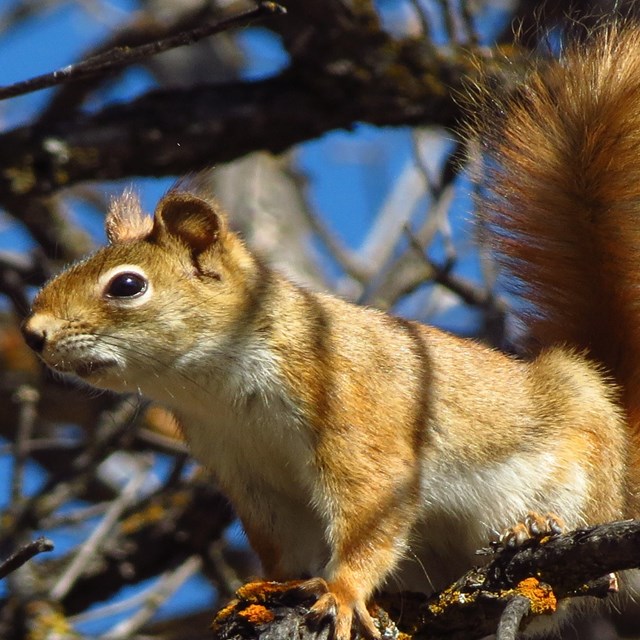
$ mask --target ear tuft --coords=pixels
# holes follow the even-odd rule
[[[153,221],[150,216],[143,213],[138,195],[129,188],[119,197],[112,199],[105,220],[105,231],[110,244],[119,244],[131,242],[148,236],[153,227]]]
[[[155,213],[154,234],[162,229],[168,234],[177,238],[192,249],[193,253],[198,254],[205,251],[217,242],[224,229],[224,219],[217,210],[215,203],[188,192],[170,191],[158,204]]]

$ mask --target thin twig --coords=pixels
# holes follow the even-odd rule
[[[157,610],[178,588],[199,571],[202,565],[201,557],[193,555],[189,557],[176,569],[161,576],[152,592],[147,598],[146,604],[130,618],[118,624],[104,635],[100,636],[100,640],[122,640],[130,637],[147,622],[151,619]]]
[[[453,9],[451,0],[437,0],[437,4],[439,5],[445,26],[445,28],[451,42],[458,42],[455,25],[455,20],[453,14]]]
[[[365,261],[359,259],[358,254],[352,251],[344,245],[340,239],[335,235],[315,213],[308,203],[302,209],[302,213],[313,231],[319,238],[328,250],[333,258],[340,266],[348,276],[361,283],[366,282],[371,276],[371,269],[367,268]]]
[[[411,229],[405,225],[405,232],[409,240],[411,246],[416,252],[422,258],[433,274],[432,278],[434,282],[445,287],[460,297],[463,302],[469,305],[484,308],[496,303],[496,301],[492,294],[483,288],[475,285],[464,279],[456,276],[451,273],[451,265],[447,264],[441,267],[435,264],[427,255]]]
[[[63,574],[51,590],[50,598],[55,601],[62,600],[70,590],[85,569],[88,563],[94,556],[106,538],[110,534],[123,512],[137,499],[139,491],[147,478],[148,469],[141,469],[127,484],[120,495],[111,505],[102,520],[89,537],[80,548]]]
[[[222,539],[213,541],[209,546],[207,554],[205,558],[205,562],[209,561],[204,567],[213,570],[220,593],[218,598],[229,599],[242,584],[242,581],[234,567],[229,564],[224,554],[224,549],[226,542]]]
[[[421,27],[422,32],[426,37],[430,37],[431,31],[429,21],[427,17],[425,8],[419,0],[410,0],[413,7]]]
[[[71,437],[67,438],[57,437],[53,437],[49,438],[38,438],[27,443],[27,449],[30,454],[36,452],[43,451],[66,450],[80,450],[83,444],[79,439]]]
[[[175,487],[180,481],[187,462],[190,459],[187,451],[176,454],[172,469],[165,483],[163,488],[167,489]]]
[[[20,277],[24,284],[39,286],[51,275],[50,269],[42,252],[38,250],[31,251],[30,253],[19,253],[15,251],[0,250],[0,271],[9,270],[16,272]]]
[[[18,96],[69,82],[82,80],[114,71],[138,61],[168,50],[189,45],[212,35],[234,28],[246,25],[262,17],[277,13],[286,13],[286,9],[275,2],[262,1],[254,8],[227,19],[197,27],[160,40],[135,47],[116,47],[86,60],[31,79],[0,88],[0,100]]]
[[[106,501],[75,509],[69,513],[57,514],[42,518],[39,524],[42,529],[51,529],[70,526],[74,526],[82,523],[92,518],[103,515],[111,503]]]
[[[419,130],[413,130],[411,138],[413,153],[417,168],[423,176],[427,190],[431,196],[432,202],[437,203],[444,199],[446,206],[434,206],[433,214],[437,225],[437,229],[441,234],[444,246],[447,264],[453,264],[457,259],[457,253],[453,240],[451,226],[449,221],[450,199],[446,197],[454,175],[450,174],[452,165],[457,157],[458,145],[449,153],[447,161],[441,172],[437,182],[432,179],[429,168],[421,152],[420,135]]]
[[[374,277],[382,272],[389,263],[403,234],[403,228],[411,219],[417,205],[424,196],[425,188],[422,174],[413,162],[408,160],[400,172],[375,218],[359,251],[359,256],[365,263],[374,264],[375,268],[370,276]]]
[[[474,46],[479,45],[479,37],[474,25],[474,20],[470,0],[461,0],[460,5],[461,24],[468,43]]]
[[[521,623],[523,619],[529,612],[531,604],[530,600],[526,597],[522,595],[516,595],[505,607],[500,618],[496,634],[496,640],[515,640],[517,634]]]
[[[29,385],[23,385],[15,392],[15,398],[20,404],[20,409],[17,434],[14,444],[14,461],[11,485],[11,499],[13,504],[19,503],[23,497],[22,490],[26,463],[30,450],[30,443],[37,415],[36,407],[39,399],[39,393],[35,388]]]
[[[69,622],[74,626],[113,616],[125,612],[130,611],[136,607],[141,606],[145,603],[152,593],[156,591],[157,587],[156,582],[129,597],[119,601],[110,603],[90,609],[69,617]]]
[[[473,25],[473,19],[469,5],[465,0],[438,0],[448,29],[451,41],[457,44],[467,44],[478,45],[478,37]]]
[[[134,421],[141,405],[126,396],[112,408],[103,412],[97,426],[94,437],[87,447],[73,460],[69,468],[51,477],[37,493],[12,511],[12,518],[9,524],[0,531],[0,546],[12,542],[13,536],[35,518],[39,519],[51,513],[72,497],[81,495],[101,462],[112,453],[116,444]]]
[[[371,304],[386,309],[392,308],[398,300],[407,295],[426,282],[433,280],[433,271],[422,257],[416,258],[413,247],[409,245],[380,271],[376,280],[373,280],[373,285],[358,301],[364,304]],[[413,233],[420,246],[425,247],[432,243],[441,226],[441,221],[445,219],[454,195],[454,188],[451,183],[442,189],[441,194],[426,213],[423,222]],[[416,167],[418,174],[422,174],[420,167]],[[427,186],[428,179],[423,186]]]
[[[43,552],[48,552],[54,550],[54,545],[52,541],[43,537],[41,537],[36,540],[26,544],[15,553],[0,564],[0,579],[2,579],[20,567],[36,555]]]
[[[9,298],[18,317],[22,318],[27,314],[30,304],[25,291],[24,283],[19,273],[10,269],[1,268],[0,271],[0,292]]]
[[[0,33],[4,34],[8,33],[10,29],[21,26],[21,24],[41,14],[54,8],[58,5],[62,4],[61,0],[24,0],[13,4],[0,14]]]

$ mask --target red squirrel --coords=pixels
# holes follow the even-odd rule
[[[478,561],[475,551],[498,532],[524,520],[528,512],[557,514],[568,528],[638,515],[637,465],[639,430],[640,323],[633,316],[640,308],[640,223],[640,179],[634,179],[640,151],[640,28],[608,28],[587,45],[570,47],[560,60],[532,71],[517,93],[480,112],[475,120],[487,159],[479,215],[501,261],[516,280],[525,305],[524,321],[535,348],[527,359],[514,358],[470,340],[298,286],[267,266],[230,230],[225,216],[209,196],[182,184],[161,199],[151,219],[130,192],[111,206],[106,222],[109,245],[54,277],[37,295],[22,329],[27,343],[56,371],[73,374],[97,387],[142,394],[174,410],[195,457],[210,469],[232,502],[269,579],[303,579],[302,588],[318,595],[310,619],[331,618],[335,640],[348,640],[354,623],[369,640],[380,636],[366,607],[372,593],[393,575],[402,586],[427,592],[444,586]]]

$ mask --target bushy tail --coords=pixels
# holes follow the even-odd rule
[[[572,346],[602,363],[620,385],[633,433],[634,470],[640,476],[640,26],[621,24],[601,28],[584,42],[569,46],[559,60],[533,71],[516,95],[503,99],[487,95],[489,106],[478,114],[475,125],[485,153],[481,179],[480,217],[498,259],[513,278],[516,292],[523,302],[521,317],[537,348],[560,344]]]

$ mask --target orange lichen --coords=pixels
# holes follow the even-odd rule
[[[120,526],[123,533],[129,535],[138,531],[144,527],[159,522],[168,517],[168,511],[174,508],[182,509],[187,506],[190,499],[189,491],[180,491],[171,495],[169,499],[153,502],[140,511],[135,513],[124,519]]]
[[[139,530],[143,527],[149,524],[160,521],[164,517],[166,517],[166,509],[161,505],[156,503],[150,505],[142,511],[134,514],[125,519],[121,525],[122,532],[127,535],[135,532]]]
[[[262,603],[266,602],[272,597],[286,592],[302,583],[302,581],[290,581],[285,583],[268,581],[257,581],[248,583],[237,590],[236,595],[240,600],[250,603]]]
[[[260,581],[248,583],[236,591],[238,598],[233,600],[216,614],[211,626],[214,631],[222,626],[228,619],[234,615],[255,626],[269,623],[273,621],[276,615],[263,604],[273,595],[283,592],[292,587],[290,583],[284,583]]]
[[[437,601],[428,605],[430,612],[434,615],[440,615],[449,607],[455,604],[469,604],[477,599],[477,593],[464,593],[457,589],[449,587],[440,594]]]
[[[268,581],[254,581],[244,585],[236,591],[236,598],[218,612],[215,617],[211,626],[215,630],[222,625],[234,614],[255,625],[268,623],[273,621],[275,615],[263,605],[275,599],[279,595],[299,585],[303,581],[292,581],[284,583]]]
[[[251,604],[243,610],[238,612],[238,616],[255,626],[271,623],[275,618],[274,613],[262,605],[256,604]]]
[[[50,638],[64,637],[69,638],[74,637],[72,626],[59,605],[40,600],[34,600],[26,605],[26,611],[28,615],[28,630],[25,636],[26,640],[46,640]]]
[[[551,613],[557,611],[557,599],[551,587],[541,582],[532,576],[521,581],[514,590],[521,595],[525,596],[531,602],[531,613],[538,615],[538,614]]]
[[[230,601],[227,605],[218,611],[213,620],[210,627],[214,632],[225,623],[229,617],[231,617],[236,610],[240,603],[237,599]]]

